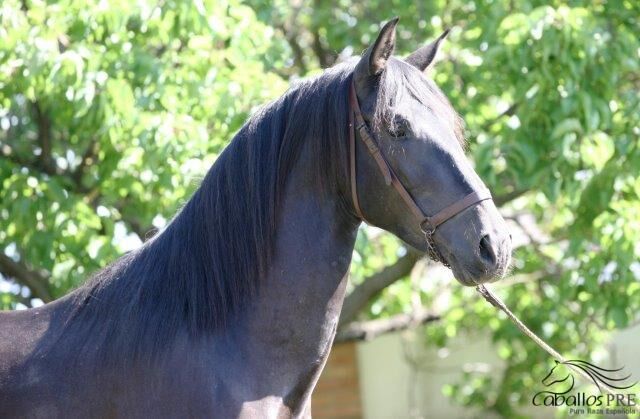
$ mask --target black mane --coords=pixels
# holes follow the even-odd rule
[[[89,340],[94,347],[120,348],[109,352],[138,354],[142,351],[157,351],[166,346],[177,333],[185,331],[192,336],[213,332],[225,326],[229,319],[257,290],[271,259],[281,192],[303,146],[311,147],[315,164],[310,168],[319,182],[319,196],[335,191],[347,176],[348,90],[356,59],[328,70],[315,79],[302,82],[252,116],[216,161],[193,196],[162,232],[136,250],[128,254],[98,273],[75,293],[74,307],[64,335],[76,338],[81,345]],[[381,79],[380,99],[376,105],[376,114],[386,118],[398,97],[398,92],[405,89],[437,107],[434,111],[455,115],[448,103],[431,82],[426,83],[426,93],[421,93],[418,84],[427,80],[403,61],[391,59],[387,76]]]

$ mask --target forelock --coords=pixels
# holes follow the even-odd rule
[[[417,69],[400,59],[393,57],[387,62],[386,68],[380,76],[372,124],[375,129],[394,129],[399,109],[397,105],[410,96],[428,108],[435,116],[451,126],[457,139],[461,146],[465,147],[464,128],[464,121],[453,108],[447,98],[434,82]]]

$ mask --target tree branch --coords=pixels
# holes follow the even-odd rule
[[[408,314],[400,314],[392,317],[361,322],[351,323],[338,331],[334,343],[341,342],[359,340],[369,340],[386,333],[401,330],[436,321],[441,319],[440,315],[425,311]]]
[[[495,196],[493,200],[496,206],[499,207],[525,194],[529,189],[519,189],[504,194]]]
[[[274,26],[282,31],[292,51],[294,62],[302,75],[306,74],[308,70],[304,60],[304,53],[303,49],[298,41],[300,34],[297,30],[294,29],[300,12],[300,5],[292,8],[293,9],[287,23],[283,22],[276,22]]]
[[[283,32],[288,43],[293,53],[294,62],[296,66],[300,69],[300,74],[306,74],[308,70],[304,60],[304,53],[301,46],[297,41],[297,34],[291,31],[286,29],[283,24],[280,28]]]
[[[17,262],[0,252],[0,273],[8,279],[12,279],[21,285],[26,286],[31,291],[32,297],[40,299],[45,302],[49,302],[53,300],[53,297],[50,290],[47,278],[39,272],[31,270],[21,263]]]
[[[312,48],[317,58],[321,68],[328,68],[333,64],[335,60],[323,44],[323,43],[317,28],[313,28],[312,33]]]
[[[327,68],[334,64],[335,59],[325,45],[320,34],[320,29],[317,23],[314,19],[310,29],[311,34],[312,38],[312,49],[317,58],[321,68]],[[324,6],[321,0],[314,0],[314,6],[315,10],[323,10]]]
[[[146,225],[146,226],[137,218],[127,210],[127,202],[125,197],[125,200],[117,202],[112,206],[120,213],[120,217],[122,221],[126,223],[133,232],[144,242],[153,237],[158,231],[157,227]]]
[[[43,166],[40,161],[36,161],[28,159],[23,158],[14,153],[12,153],[9,147],[9,153],[0,150],[0,156],[12,162],[17,165],[28,168],[28,169],[46,174],[50,176],[60,175],[64,174],[54,166],[48,168]]]
[[[82,179],[85,173],[86,168],[92,164],[94,158],[97,153],[97,141],[94,136],[90,141],[82,156],[79,164],[75,170],[71,173],[71,177],[75,185],[82,189]]]
[[[501,119],[507,116],[513,116],[518,108],[520,103],[515,103],[510,105],[507,109],[498,115],[494,118],[485,122],[481,127],[481,131],[487,131]]]
[[[358,286],[346,297],[339,322],[340,327],[354,320],[359,312],[366,306],[371,299],[382,291],[386,287],[409,274],[421,256],[417,251],[410,249],[407,254],[398,259],[394,264],[386,267],[381,271],[364,280],[363,283]]]
[[[39,162],[44,171],[50,174],[56,172],[52,157],[51,125],[51,121],[47,114],[42,109],[39,103],[36,100],[33,104],[33,108],[35,112],[35,119],[38,129],[38,141],[41,148],[41,153],[39,157]]]

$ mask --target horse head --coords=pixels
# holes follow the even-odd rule
[[[426,75],[447,32],[432,43],[419,49],[404,59],[393,56],[397,19],[393,19],[384,26],[375,42],[367,49],[355,67],[353,81],[363,121],[356,124],[361,141],[357,141],[354,164],[358,169],[352,184],[357,185],[356,210],[360,206],[368,222],[391,232],[416,248],[425,251],[433,250],[440,260],[451,267],[456,278],[462,283],[470,286],[504,277],[509,265],[512,246],[506,223],[498,211],[484,184],[465,155],[462,121],[442,92],[430,78]],[[415,218],[425,213],[425,221],[437,217],[440,222],[425,229],[424,222]],[[371,144],[374,140],[379,150],[373,149]]]

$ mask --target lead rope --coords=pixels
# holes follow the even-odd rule
[[[594,379],[582,370],[566,363],[567,359],[549,345],[528,328],[516,315],[511,312],[504,302],[483,284],[477,284],[476,289],[483,298],[492,305],[505,313],[510,320],[527,336],[556,360],[560,362],[589,382],[594,383]],[[595,385],[609,394],[615,395],[615,391],[604,384],[597,384]],[[623,401],[618,400],[623,405],[627,406]]]

